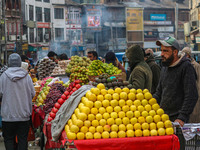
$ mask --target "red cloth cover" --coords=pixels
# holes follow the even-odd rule
[[[43,124],[43,121],[45,117],[45,114],[41,107],[39,107],[35,105],[32,107],[32,119],[33,127],[36,128],[37,128]]]
[[[139,150],[178,150],[180,149],[180,145],[178,137],[176,135],[173,135],[169,136],[161,136],[147,137],[143,137],[123,138],[107,139],[103,139],[83,140],[74,140],[75,145],[78,150],[122,150],[134,150],[132,149]],[[64,141],[67,141],[65,140],[63,141],[62,141],[64,146]],[[63,133],[62,136],[64,135]]]
[[[49,123],[45,122],[43,128],[43,132],[47,139],[45,146],[45,149],[58,148],[64,147],[63,146],[62,144],[60,139],[58,142],[54,142],[52,141],[51,130],[51,123]]]

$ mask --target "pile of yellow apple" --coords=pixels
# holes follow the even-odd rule
[[[134,89],[122,88],[124,89],[119,88],[106,90],[104,85],[101,83],[97,85],[97,88],[93,88],[86,93],[85,97],[82,97],[81,101],[71,117],[68,121],[65,127],[66,134],[68,139],[71,140],[95,139],[118,138],[132,137],[151,136],[156,136],[171,135],[174,133],[171,121],[169,119],[168,115],[163,113],[165,112],[161,109],[156,100],[147,89],[142,90],[140,89]]]

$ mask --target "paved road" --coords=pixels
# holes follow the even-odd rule
[[[6,150],[4,146],[3,138],[1,136],[0,138],[0,150]],[[29,146],[28,150],[40,150],[40,147],[38,146],[30,146],[31,142],[29,142]]]

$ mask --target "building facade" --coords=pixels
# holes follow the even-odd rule
[[[190,17],[190,18],[189,22],[184,24],[185,37],[187,42],[192,48],[195,51],[200,51],[200,34],[199,30],[200,24],[199,25],[200,17],[200,0],[189,0]]]

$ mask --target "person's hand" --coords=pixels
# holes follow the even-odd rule
[[[184,122],[182,120],[178,119],[177,119],[173,122],[178,122],[179,123],[182,128],[184,124]]]

